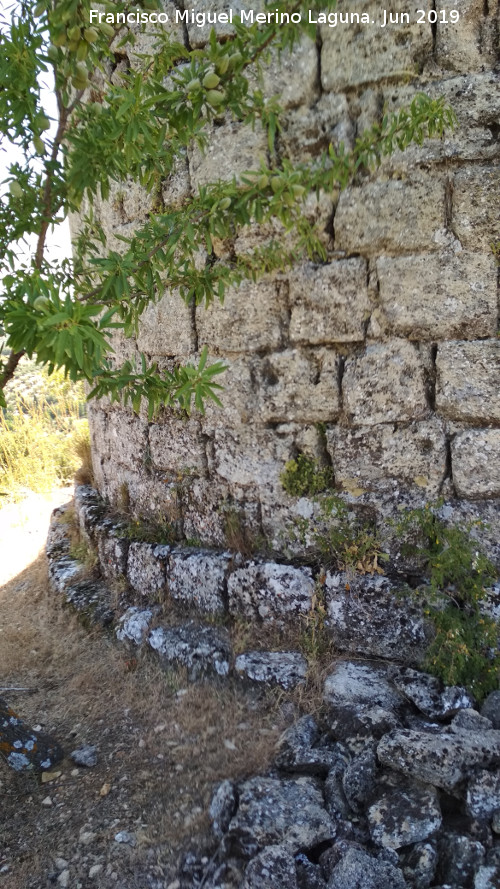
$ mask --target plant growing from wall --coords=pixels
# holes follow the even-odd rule
[[[403,544],[403,552],[423,558],[428,584],[415,592],[427,600],[426,613],[433,623],[436,633],[427,654],[425,667],[434,675],[438,676],[448,685],[465,685],[480,700],[499,685],[500,656],[498,652],[499,624],[485,612],[484,605],[487,588],[493,584],[497,576],[494,566],[478,549],[477,542],[470,536],[471,527],[463,528],[444,524],[436,514],[439,504],[419,509],[407,510],[395,525],[396,533],[404,540],[415,542]]]
[[[9,18],[0,23],[0,119],[3,136],[16,151],[0,206],[0,276],[4,293],[0,305],[0,332],[5,344],[0,360],[0,398],[25,353],[50,370],[61,367],[71,378],[89,381],[93,396],[108,396],[137,408],[145,398],[151,417],[160,404],[202,408],[206,397],[218,401],[216,377],[224,370],[222,362],[208,363],[205,350],[197,363],[162,371],[143,356],[139,364],[115,362],[110,340],[115,328],[132,335],[147,304],[163,295],[166,280],[187,303],[209,304],[215,299],[223,300],[228,287],[286,266],[301,256],[324,260],[324,249],[302,210],[307,193],[346,186],[360,169],[373,167],[394,150],[430,136],[440,136],[454,117],[443,101],[417,94],[410,107],[384,119],[359,137],[352,152],[331,148],[309,165],[279,162],[273,147],[279,123],[279,103],[266,97],[258,85],[251,88],[248,72],[265,63],[269,50],[288,52],[303,32],[315,37],[315,26],[308,24],[308,10],[333,9],[335,0],[293,0],[275,4],[277,12],[302,13],[300,24],[236,25],[234,35],[219,43],[213,33],[206,48],[193,51],[159,30],[154,54],[117,75],[115,68],[121,49],[134,43],[134,35],[120,25],[109,24],[114,14],[155,8],[155,0],[103,2],[106,21],[90,23],[91,0],[20,0]],[[208,184],[177,208],[164,208],[157,195],[189,145],[205,146],[210,125],[226,114],[246,125],[262,125],[268,134],[270,161],[237,180]],[[125,240],[121,251],[110,249],[93,209],[97,197],[108,198],[112,183],[125,183],[137,180],[152,197],[152,209],[146,223]],[[270,242],[236,259],[215,256],[213,240],[232,238],[244,225],[279,222],[288,234],[288,248]],[[84,217],[72,260],[53,262],[47,257],[46,240],[49,227],[72,212]],[[52,70],[58,111],[52,128],[41,101],[40,78]],[[37,239],[33,261],[16,266],[16,242],[30,234]]]

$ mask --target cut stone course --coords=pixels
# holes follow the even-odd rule
[[[319,349],[309,352],[296,349],[271,354],[252,363],[252,367],[258,382],[258,410],[264,422],[322,422],[334,420],[338,417],[340,410],[339,385],[340,357],[337,353],[324,349]]]
[[[230,553],[217,553],[206,551],[183,549],[174,549],[169,557],[168,566],[168,590],[173,599],[195,606],[201,612],[216,614],[224,612],[226,607],[226,584],[229,571],[233,564],[234,556]]]
[[[291,305],[290,338],[292,342],[316,344],[342,342],[360,342],[364,341],[366,321],[370,313],[370,304],[367,287],[367,270],[366,261],[360,258],[355,258],[322,265],[308,264],[299,268],[290,280],[290,301]]]
[[[500,497],[500,429],[486,429],[484,430],[469,430],[456,436],[451,445],[453,479],[458,496],[469,498]]]
[[[346,361],[342,385],[345,411],[349,421],[357,425],[374,425],[382,423],[400,422],[426,419],[429,415],[429,408],[427,403],[423,361],[416,347],[402,338],[385,343],[375,343],[368,345],[363,353]]]
[[[500,200],[500,171],[497,166],[475,167],[460,169],[454,176],[453,191],[453,212],[452,221],[453,229],[465,249],[489,254],[491,244],[500,239],[500,221],[498,215],[498,207]]]
[[[187,667],[189,678],[193,681],[208,673],[214,673],[220,676],[226,676],[229,671],[230,646],[227,632],[222,629],[207,625],[202,625],[192,621],[183,625],[171,627],[157,627],[150,632],[148,642],[151,648],[156,651],[164,662]]]
[[[382,314],[390,333],[397,336],[405,336],[412,340],[461,339],[471,339],[495,335],[497,324],[497,297],[496,268],[493,256],[480,254],[462,253],[455,255],[446,253],[416,256],[394,257],[380,257],[376,263]]]
[[[129,582],[135,591],[142,596],[155,598],[162,591],[166,589],[166,581],[165,564],[171,547],[150,543],[135,542],[131,541],[128,549],[126,574]]]
[[[255,683],[270,685],[278,685],[285,689],[290,689],[305,682],[308,667],[306,659],[298,652],[281,651],[277,652],[254,651],[241,654],[235,659],[235,672],[242,677],[245,677]]]
[[[436,407],[440,414],[451,419],[483,423],[500,422],[500,342],[496,339],[474,342],[447,342],[439,345],[436,360]]]
[[[270,620],[301,614],[306,614],[310,611],[314,586],[311,569],[307,568],[299,568],[270,562],[264,563],[251,562],[234,571],[229,578],[228,583],[229,612],[234,615],[241,614],[247,617]]]
[[[283,343],[283,330],[287,322],[287,312],[285,300],[277,286],[272,280],[257,285],[250,282],[243,282],[238,289],[232,288],[227,290],[223,306],[216,301],[208,308],[201,307],[196,310],[197,325],[200,347],[207,344],[213,349],[213,344],[217,344],[218,349],[225,352],[242,352],[279,349]]]

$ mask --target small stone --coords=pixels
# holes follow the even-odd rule
[[[245,873],[245,878],[241,889],[297,889],[296,869],[293,855],[284,846],[268,846],[249,863]]]
[[[71,752],[70,757],[77,765],[91,768],[97,764],[97,748],[93,745],[83,745],[83,746]]]
[[[107,796],[110,792],[111,788],[111,784],[106,782],[102,786],[99,792],[99,796],[103,797]]]
[[[98,876],[101,872],[103,868],[103,864],[94,864],[89,870],[89,878],[93,879]]]
[[[280,686],[285,689],[290,689],[304,682],[306,677],[307,669],[307,660],[298,652],[282,651],[278,652],[250,651],[236,657],[235,672],[241,676],[245,676],[253,682]]]
[[[401,870],[390,863],[378,860],[359,848],[351,846],[332,871],[326,889],[408,889],[405,881]]]
[[[398,850],[399,861],[399,865],[408,884],[413,889],[428,889],[434,879],[438,857],[435,840],[431,840],[424,843],[417,843],[409,847]]]
[[[64,889],[69,886],[70,877],[70,873],[69,869],[64,869],[59,875],[57,881],[59,885]]]
[[[49,807],[53,805],[53,802],[51,797],[50,796],[46,796],[42,801],[42,803],[41,804],[46,807]]]
[[[337,664],[334,670],[326,679],[324,689],[324,698],[327,704],[335,706],[350,706],[359,704],[371,707],[380,707],[391,712],[402,707],[403,699],[386,678],[385,671],[367,664],[356,662],[345,661]]]
[[[78,777],[80,773],[78,768],[74,768],[70,773],[72,777]]]
[[[62,773],[61,771],[51,772],[42,772],[41,777],[41,784],[49,783],[61,777]]]
[[[224,780],[217,788],[212,798],[209,809],[209,813],[214,833],[218,838],[222,838],[228,827],[230,822],[236,811],[237,805],[237,793],[235,785],[232,781]]]
[[[500,729],[500,690],[497,690],[490,693],[485,700],[481,709],[481,715],[486,718],[489,719],[495,729]]]
[[[459,711],[453,719],[450,725],[451,731],[461,732],[462,731],[487,731],[494,728],[490,720],[480,715],[477,710],[469,709],[464,709]]]
[[[117,833],[114,838],[115,842],[122,844],[126,844],[132,846],[130,847],[135,847],[137,843],[136,837],[134,833],[124,830]]]
[[[80,833],[79,842],[83,845],[88,845],[94,841],[97,835],[95,832],[89,831],[85,831]]]
[[[397,790],[391,794],[384,796],[371,806],[368,811],[368,819],[373,843],[396,850],[402,847],[428,839],[438,831],[442,822],[442,818],[436,791],[409,787],[408,790]]]
[[[489,820],[493,817],[494,813],[500,810],[500,773],[494,773],[484,770],[478,773],[469,783],[466,798],[466,808],[469,815],[474,818],[482,820]]]
[[[55,859],[54,864],[55,868],[60,872],[64,870],[68,867],[68,861],[63,858],[59,857]]]

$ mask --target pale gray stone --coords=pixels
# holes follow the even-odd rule
[[[377,794],[377,780],[378,768],[374,749],[372,745],[368,745],[365,749],[353,757],[347,765],[343,774],[342,783],[345,796],[348,803],[353,812],[360,814],[364,812],[366,808]]]
[[[390,334],[398,336],[405,336],[413,340],[460,339],[471,339],[495,335],[497,323],[496,314],[496,269],[493,256],[465,253],[453,254],[435,254],[406,257],[391,257],[383,256],[377,259],[376,266],[380,289],[380,298],[383,320],[379,318],[379,323],[385,323]]]
[[[424,715],[433,720],[443,720],[460,710],[472,708],[474,703],[473,698],[463,687],[446,687],[434,676],[409,668],[395,666],[388,669],[388,677],[402,695],[414,704]],[[462,727],[460,721],[455,724],[454,730],[459,732]]]
[[[181,625],[167,628],[159,627],[151,631],[148,638],[148,642],[152,649],[158,653],[164,663],[185,666],[188,671],[189,679],[194,680],[208,673],[214,672],[220,676],[226,676],[229,671],[230,647],[229,638],[227,632],[221,628],[189,622]]]
[[[170,547],[156,544],[131,541],[128,549],[127,564],[127,579],[134,590],[146,598],[151,597],[157,597],[160,592],[166,590],[166,580],[165,565]]]
[[[413,889],[428,889],[434,878],[438,857],[435,841],[428,841],[423,843],[417,843],[409,847],[398,850],[399,865],[408,884]]]
[[[168,561],[168,590],[173,599],[192,605],[202,612],[216,614],[225,612],[225,590],[227,577],[234,558],[231,553],[218,553],[200,550],[179,549],[172,552]]]
[[[405,78],[412,72],[418,71],[421,64],[432,53],[432,36],[430,26],[426,27],[417,24],[418,3],[414,0],[404,7],[409,16],[409,24],[398,15],[397,23],[389,24],[389,14],[401,14],[401,7],[393,0],[381,7],[372,0],[361,0],[355,11],[360,15],[360,23],[341,24],[339,19],[335,27],[328,23],[321,25],[322,48],[321,55],[321,76],[323,89],[327,91],[337,91],[389,78]],[[382,27],[384,16],[382,10],[387,12],[387,27]],[[362,14],[368,15],[368,20],[361,18]],[[351,12],[342,8],[337,12]]]
[[[274,281],[263,281],[258,283],[244,282],[237,288],[228,288],[223,305],[216,301],[208,308],[198,307],[196,311],[196,319],[200,346],[216,344],[219,349],[229,352],[252,352],[264,349],[279,349],[283,343],[283,331],[287,320],[285,299]]]
[[[229,780],[225,780],[218,785],[213,795],[209,809],[209,814],[213,830],[217,838],[221,839],[228,827],[237,809],[238,796],[235,784]]]
[[[427,497],[438,496],[447,470],[447,454],[445,430],[442,421],[434,417],[425,421],[394,425],[385,423],[347,428],[339,424],[328,428],[326,433],[328,450],[335,468],[335,482],[349,492],[354,490],[358,495],[373,491],[381,494],[391,486],[397,484],[415,492],[425,490]],[[370,422],[365,415],[363,423]],[[368,403],[365,409],[370,412]],[[380,410],[374,407],[379,415]],[[360,409],[365,410],[364,404]]]
[[[481,709],[481,715],[486,718],[489,719],[495,729],[500,729],[500,689],[492,692],[486,697]]]
[[[396,770],[426,783],[433,784],[448,791],[452,791],[478,768],[494,767],[500,763],[500,732],[494,730],[473,733],[465,732],[460,734],[448,732],[433,734],[420,731],[403,729],[390,732],[378,743],[377,754],[380,762]]]
[[[142,644],[149,630],[150,624],[154,613],[149,609],[141,609],[137,607],[130,607],[121,617],[118,622],[115,630],[117,639],[121,641],[131,641],[137,645]]]
[[[488,254],[491,244],[500,238],[500,223],[497,211],[500,195],[500,172],[497,166],[473,166],[461,169],[454,175],[453,206],[453,228],[464,248]]]
[[[335,707],[361,705],[371,708],[380,707],[388,711],[396,711],[401,708],[402,702],[401,696],[387,680],[384,669],[360,662],[340,661],[325,681],[324,690],[324,699],[326,703]]]
[[[396,589],[388,578],[378,575],[359,575],[352,578],[343,572],[333,574],[328,572],[325,583],[328,618],[328,629],[336,648],[367,656],[403,659],[410,662],[421,662],[431,636],[422,608],[416,601],[409,601],[396,594]]]
[[[70,753],[70,757],[76,765],[89,768],[94,767],[97,763],[98,760],[97,755],[97,749],[95,745],[84,745],[81,747],[76,749]]]
[[[272,354],[252,361],[252,368],[258,383],[258,409],[263,422],[314,422],[334,420],[338,417],[340,409],[338,377],[340,368],[340,356],[335,352],[324,349],[309,351],[294,349]]]
[[[330,839],[334,836],[334,827],[323,805],[323,797],[314,780],[309,778],[282,781],[274,778],[255,777],[245,782],[240,788],[238,811],[230,823],[224,842],[226,854],[236,854],[245,858],[252,858],[266,846],[280,844],[292,854]]]
[[[195,337],[192,322],[192,309],[182,299],[179,293],[167,291],[159,300],[149,302],[141,318],[141,323],[137,340],[137,344],[140,351],[157,356],[186,356],[195,351]]]
[[[235,672],[242,677],[246,677],[253,682],[274,686],[278,685],[287,690],[305,682],[307,671],[307,661],[299,652],[275,651],[250,651],[237,656],[235,663]]]
[[[206,463],[206,458],[199,417],[184,417],[176,416],[173,412],[161,417],[161,423],[151,424],[149,428],[149,441],[150,455],[153,465],[174,480],[180,483],[192,476],[204,475]]]
[[[458,495],[465,498],[500,497],[500,429],[485,429],[483,430],[468,430],[456,436],[451,445],[453,479]]]
[[[389,863],[378,860],[363,850],[352,847],[346,853],[333,870],[326,889],[368,889],[407,889],[407,885],[400,869]]]
[[[500,774],[483,770],[478,773],[469,783],[467,791],[466,804],[468,814],[474,818],[491,820],[495,812],[500,809]]]
[[[436,57],[438,64],[452,71],[465,72],[482,71],[486,66],[493,67],[495,63],[493,53],[489,59],[485,49],[482,31],[484,20],[484,9],[481,0],[460,0],[460,5],[453,0],[437,0],[436,7],[439,22],[444,15],[449,20],[450,11],[460,9],[460,21],[453,24],[450,20],[446,26],[437,28],[436,37]]]
[[[441,414],[454,420],[484,423],[491,421],[500,421],[500,388],[498,384],[500,377],[500,344],[497,339],[474,342],[447,342],[439,345],[436,360],[437,379],[436,386],[436,406]]]
[[[200,187],[218,180],[232,181],[233,177],[239,178],[243,172],[259,168],[261,160],[265,162],[267,153],[267,137],[265,132],[257,121],[254,129],[250,126],[243,127],[233,120],[227,119],[222,125],[214,128],[209,136],[208,144],[203,151],[197,146],[189,146],[189,166],[192,186],[196,191]]]
[[[427,419],[429,415],[429,408],[427,403],[423,361],[416,346],[402,339],[396,339],[389,342],[368,345],[363,353],[357,357],[347,360],[342,385],[345,411],[350,421],[355,424],[373,425],[384,423]]]
[[[405,790],[397,790],[378,799],[368,810],[368,821],[373,842],[379,845],[393,849],[397,849],[415,843],[422,842],[437,833],[441,826],[442,818],[437,792],[433,789],[421,789],[416,787]]]
[[[311,569],[307,568],[296,568],[271,562],[260,563],[252,561],[232,573],[228,581],[229,610],[231,614],[241,614],[245,616],[271,620],[299,614],[305,614],[310,611],[314,586]]]
[[[450,729],[457,732],[466,731],[487,731],[494,727],[491,721],[478,713],[475,709],[467,708],[459,711],[450,724]]]
[[[286,772],[324,775],[330,772],[341,761],[345,767],[345,760],[343,752],[337,743],[318,743],[320,733],[316,722],[312,716],[304,716],[286,730],[281,737],[278,743],[275,764],[278,768]]]
[[[414,174],[410,180],[403,181],[395,179],[383,182],[376,181],[362,186],[351,186],[341,193],[335,217],[336,248],[352,252],[362,251],[374,255],[383,252],[411,252],[438,249],[435,236],[442,228],[443,218],[444,182],[440,175],[434,174]]]
[[[250,861],[245,872],[245,878],[241,889],[297,889],[296,870],[294,857],[285,846],[269,845]]]
[[[296,271],[290,281],[290,298],[292,309],[290,323],[290,337],[292,342],[318,344],[337,342],[360,342],[364,341],[366,321],[370,311],[370,304],[366,282],[367,276],[366,260],[355,258],[322,265],[306,264]]]
[[[496,866],[483,866],[479,868],[474,877],[474,889],[496,889],[500,884],[500,867]]]

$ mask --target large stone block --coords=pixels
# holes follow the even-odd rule
[[[271,562],[260,563],[251,562],[232,573],[228,581],[229,612],[234,615],[240,614],[249,618],[258,618],[266,620],[296,616],[298,614],[306,614],[310,611],[314,586],[311,569],[305,568],[296,568]]]
[[[192,315],[192,308],[185,303],[177,292],[168,292],[156,302],[150,302],[141,317],[137,344],[140,351],[157,356],[170,356],[187,355],[193,352],[195,348],[195,339]]]
[[[197,147],[189,148],[189,167],[192,187],[196,191],[202,186],[218,180],[232,181],[234,177],[238,178],[245,171],[258,169],[262,160],[266,162],[268,149],[266,132],[256,123],[255,129],[249,126],[243,126],[234,120],[228,120],[222,125],[213,130],[204,151]]]
[[[294,271],[290,278],[290,302],[292,307],[290,323],[290,338],[293,343],[304,343],[315,344],[337,342],[362,342],[365,335],[366,321],[370,312],[370,305],[367,287],[367,266],[365,260],[356,258],[321,265],[307,264]]]
[[[442,138],[425,139],[421,146],[411,145],[403,151],[397,150],[383,162],[382,169],[413,171],[416,165],[449,159],[484,161],[498,157],[499,147],[495,134],[497,122],[500,116],[500,75],[492,71],[479,74],[467,74],[434,81],[425,86],[425,91],[432,99],[443,97],[452,107],[457,119],[456,126],[446,131]],[[403,106],[408,107],[415,96],[414,88],[406,86],[392,86],[383,90],[383,103],[389,113],[398,112]],[[376,115],[373,115],[370,124],[376,121]]]
[[[500,422],[500,343],[497,339],[472,342],[448,342],[439,346],[436,359],[437,378],[436,389],[436,406],[441,414],[452,419],[483,423]]]
[[[454,179],[452,225],[454,231],[466,249],[489,253],[492,243],[500,239],[500,217],[498,211],[500,200],[500,171],[499,167],[465,167],[456,173]]]
[[[147,424],[135,415],[127,413],[123,410],[114,410],[108,414],[107,433],[109,444],[109,453],[114,461],[128,467],[138,469],[145,465],[148,444],[147,439]]]
[[[192,540],[211,546],[223,546],[227,545],[225,530],[225,519],[222,506],[229,496],[229,489],[224,485],[220,484],[216,486],[212,480],[194,479],[183,493],[183,531],[187,540]]]
[[[435,49],[437,62],[443,68],[465,73],[484,70],[485,67],[493,67],[495,60],[493,53],[488,53],[488,48],[484,46],[483,35],[485,21],[484,6],[483,0],[437,0],[435,7],[438,16],[436,34],[436,45]],[[460,15],[457,22],[451,21],[451,14],[456,12]]]
[[[135,541],[130,543],[128,550],[127,565],[127,579],[135,591],[145,598],[156,597],[166,589],[166,579],[165,564],[171,547],[156,544]]]
[[[201,611],[214,614],[225,612],[225,589],[227,576],[233,559],[231,553],[216,553],[208,551],[191,551],[187,549],[173,550],[169,559],[168,568],[168,589],[172,598],[192,606]]]
[[[424,369],[424,363],[417,347],[402,339],[395,339],[386,343],[369,345],[361,355],[347,360],[342,383],[344,407],[348,419],[353,423],[367,425],[424,419],[429,413],[426,395]]]
[[[332,458],[336,482],[348,490],[354,488],[363,491],[374,491],[386,489],[396,482],[408,488],[423,489],[428,496],[437,496],[446,473],[446,450],[445,435],[442,423],[434,418],[427,421],[395,427],[391,424],[359,427],[352,429],[338,426],[327,429],[328,449]]]
[[[415,174],[408,180],[393,179],[386,181],[375,181],[363,186],[355,186],[348,188],[341,193],[335,217],[335,247],[350,252],[361,252],[375,255],[383,251],[394,253],[437,249],[444,216],[444,180],[441,174]]]
[[[232,288],[228,291],[223,305],[216,301],[207,309],[199,306],[196,311],[196,320],[200,345],[209,344],[212,350],[216,349],[229,352],[252,352],[267,349],[279,349],[282,344],[287,323],[287,313],[285,295],[280,287],[273,281],[262,281],[257,284],[245,281],[237,288]]]
[[[272,354],[262,359],[256,359],[251,363],[258,385],[259,416],[263,422],[322,422],[335,419],[339,412],[339,357],[335,352],[324,349],[309,351],[294,349]]]
[[[317,96],[319,84],[318,79],[318,57],[316,43],[310,37],[303,35],[299,39],[294,47],[293,53],[284,52],[279,55],[273,51],[270,62],[264,65],[262,74],[264,91],[268,96],[278,96],[281,108],[288,108],[311,104]]]
[[[153,424],[149,427],[149,440],[150,456],[154,467],[171,477],[181,481],[186,476],[203,474],[206,466],[206,455],[202,437],[200,421],[195,417],[182,417],[172,414],[161,418],[161,422]]]
[[[484,430],[470,430],[457,435],[451,444],[453,478],[458,496],[470,498],[500,497],[500,429],[486,429]]]
[[[214,467],[217,475],[231,486],[242,488],[250,487],[265,488],[276,486],[285,464],[291,457],[294,444],[293,433],[286,428],[284,434],[277,434],[276,429],[260,428],[255,425],[233,429],[216,429],[214,441]]]
[[[350,117],[349,108],[346,96],[341,94],[324,93],[312,108],[303,105],[288,112],[283,118],[280,138],[285,155],[295,163],[300,162],[307,158],[315,157],[327,148],[331,142],[337,148],[342,141],[347,148],[352,147],[355,132],[353,122]]]
[[[230,11],[233,10],[233,20],[236,21],[242,10],[254,9],[254,13],[260,12],[263,7],[262,0],[252,0],[251,4],[240,0],[206,0],[198,0],[194,12],[199,15],[193,22],[190,15],[185,21],[190,45],[194,48],[204,46],[208,41],[213,28],[218,38],[226,39],[230,35],[235,33],[234,25],[230,23],[229,18]],[[228,21],[221,20],[221,13],[227,13]],[[202,13],[206,16],[205,20],[198,14]],[[209,13],[212,21],[207,17]],[[214,12],[217,16],[214,21]],[[188,7],[190,13],[192,7]]]
[[[404,4],[395,0],[384,3],[383,7],[371,0],[362,0],[355,6],[355,12],[359,14],[360,22],[340,23],[340,13],[346,14],[345,7],[340,7],[336,26],[322,25],[321,76],[323,89],[327,91],[338,91],[389,78],[404,77],[418,72],[432,52],[432,35],[430,25],[417,24],[418,1],[414,0]],[[393,23],[389,22],[390,16],[398,19]],[[402,17],[403,12],[408,14],[408,21]],[[360,17],[364,15],[368,17],[368,22]]]
[[[445,253],[417,256],[392,258],[383,256],[376,263],[379,282],[382,317],[391,333],[397,336],[406,336],[414,340],[457,338],[471,339],[495,335],[497,326],[497,272],[493,256],[460,253],[456,255]]]

